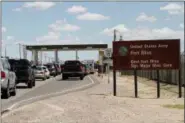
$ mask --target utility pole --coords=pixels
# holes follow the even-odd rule
[[[113,65],[113,95],[116,96],[116,91],[117,93],[116,88],[116,71],[114,67],[114,62]],[[114,37],[113,41],[116,41],[116,30],[114,30]],[[114,60],[114,57],[113,58]]]
[[[20,60],[21,58],[21,44],[19,42],[18,46],[19,44],[19,50]]]
[[[122,41],[122,35],[120,35],[120,41]]]
[[[6,44],[5,47],[5,58],[7,55]]]

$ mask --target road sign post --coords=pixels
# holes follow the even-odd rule
[[[104,52],[105,57],[107,57],[109,61],[110,59],[111,61],[110,57],[111,59],[112,53],[112,49],[111,48],[107,48]],[[109,76],[110,72],[110,63],[109,62],[107,63],[108,67],[108,83],[110,83],[110,74]]]
[[[136,70],[157,70],[157,98],[161,97],[160,96],[160,79],[159,70],[172,70],[172,69],[176,70],[180,70],[180,39],[159,39],[157,40],[143,40],[125,41],[113,42],[113,66],[114,70],[135,70],[135,76],[137,76]],[[182,84],[181,86],[181,81],[179,81],[179,97],[181,97],[181,90]],[[137,78],[135,78],[135,92],[137,92],[137,82]],[[181,80],[180,77],[179,75],[179,80]],[[135,94],[137,98],[137,93]],[[169,58],[169,54],[171,55]]]

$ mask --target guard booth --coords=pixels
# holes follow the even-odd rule
[[[103,51],[108,48],[108,44],[73,44],[75,45],[71,44],[73,45],[25,45],[25,51],[23,52],[27,52],[27,50],[32,52],[32,60],[34,64],[38,64],[38,56],[39,58],[38,53],[40,51],[54,51],[55,61],[55,62],[59,62],[58,53],[60,51],[75,51],[76,59],[77,61],[78,59],[78,51]],[[99,60],[102,64],[102,58],[104,57],[100,57],[103,55],[101,54],[103,53],[99,52]],[[27,53],[23,53],[25,54],[24,57],[27,58]]]

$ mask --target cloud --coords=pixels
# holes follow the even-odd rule
[[[100,39],[99,44],[103,44],[105,43],[101,40]]]
[[[182,22],[180,25],[181,28],[184,28],[184,24]]]
[[[52,2],[27,2],[25,3],[20,7],[13,9],[13,11],[18,11],[16,12],[20,11],[24,8],[34,8],[38,10],[46,10],[54,6],[55,6],[56,3]]]
[[[149,16],[144,13],[141,13],[136,19],[136,21],[144,21],[155,22],[157,19],[153,16]]]
[[[78,21],[79,20],[83,20],[96,21],[104,20],[108,20],[111,18],[109,16],[105,16],[100,14],[87,12],[85,13],[77,16]]]
[[[49,30],[48,34],[41,36],[40,36],[36,38],[37,44],[41,43],[41,44],[45,43],[43,44],[65,44],[76,43],[81,42],[79,38],[77,37],[72,36],[69,34],[68,33],[67,37],[62,37],[65,39],[61,39],[61,31],[65,31],[70,32],[76,31],[80,29],[81,28],[75,25],[69,24],[66,19],[62,19],[64,20],[57,20],[52,24],[49,25]]]
[[[23,9],[21,8],[16,8],[11,11],[19,12]]]
[[[2,27],[2,32],[6,32],[7,31],[6,27]]]
[[[121,33],[128,32],[128,30],[125,26],[124,24],[120,24],[111,28],[105,28],[101,33],[111,36],[113,36],[113,33],[115,29]]]
[[[64,19],[65,20],[58,20],[54,23],[50,25],[49,26],[50,29],[55,32],[56,31],[71,31],[69,32],[73,31],[77,31],[80,30],[80,27],[76,25],[70,24]]]
[[[152,29],[145,27],[139,27],[131,29],[127,28],[122,24],[119,25],[111,28],[107,28],[105,29],[100,33],[102,33],[109,36],[113,36],[113,29],[117,29],[117,30],[121,29],[120,30],[119,32],[123,35],[123,39],[127,40],[142,39],[158,39],[165,38],[163,39],[172,38],[181,38],[179,39],[184,40],[184,31],[180,30],[174,30],[167,27],[157,29],[157,28]]]
[[[165,20],[168,21],[172,19],[170,17],[166,17]]]
[[[72,6],[72,7],[67,9],[67,12],[70,13],[78,14],[79,13],[83,13],[87,11],[87,8],[86,8],[82,6],[74,6],[76,5]]]
[[[14,37],[12,36],[7,36],[7,40],[14,40]]]
[[[173,15],[177,15],[183,13],[184,13],[184,6],[182,2],[182,4],[172,3],[168,3],[168,4],[162,7],[160,7],[160,10],[164,11],[168,11],[169,14]]]

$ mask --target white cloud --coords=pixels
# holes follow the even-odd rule
[[[163,39],[172,38],[181,38],[179,39],[184,40],[184,31],[180,30],[174,30],[167,27],[162,28],[158,29],[152,29],[145,27],[139,27],[132,29],[124,28],[126,27],[122,24],[119,24],[123,26],[117,26],[116,26],[112,28],[108,28],[104,29],[102,33],[109,36],[113,36],[113,29],[115,29],[117,27],[118,30],[118,27],[121,29],[122,29],[122,31],[118,31],[123,35],[123,39],[127,40],[140,39],[156,39],[165,38]]]
[[[12,36],[7,36],[7,40],[14,40],[14,37]]]
[[[145,27],[136,27],[138,28],[128,29],[123,33],[121,33],[123,37],[123,40],[140,40],[161,39],[181,39],[181,50],[185,49],[184,48],[183,45],[184,47],[184,31],[182,30],[174,30],[167,27],[157,29],[157,28],[152,29]],[[113,38],[113,32],[111,33],[106,33],[103,31],[105,33],[102,33],[107,35],[108,36],[112,36]],[[117,40],[119,40],[119,34],[117,34]],[[112,30],[112,28],[109,29]],[[103,29],[106,30],[108,29]]]
[[[36,38],[37,43],[40,44],[38,43],[44,44],[42,43],[47,44],[65,44],[76,43],[81,42],[79,38],[77,37],[72,36],[69,34],[68,33],[67,37],[62,37],[65,38],[61,40],[61,31],[66,31],[70,32],[79,30],[81,28],[75,25],[69,24],[66,19],[62,19],[64,20],[59,20],[55,21],[55,23],[49,25],[49,30],[48,34],[41,36]]]
[[[184,28],[184,24],[182,22],[180,25],[181,28]]]
[[[6,32],[7,31],[6,27],[2,27],[2,32]]]
[[[76,25],[70,24],[64,19],[65,20],[58,20],[54,23],[50,25],[49,24],[49,28],[53,31],[76,31],[80,30],[80,27]]]
[[[153,16],[149,16],[144,13],[141,13],[136,19],[136,21],[144,21],[155,22],[157,19]]]
[[[184,7],[183,3],[181,4],[174,3],[170,3],[162,7],[160,7],[160,10],[167,11],[168,11],[168,13],[172,15],[176,15],[179,14],[184,13]]]
[[[172,19],[170,17],[166,17],[165,20],[168,21]]]
[[[14,11],[19,12],[23,9],[21,8],[16,8],[11,11]]]
[[[79,13],[83,13],[87,11],[87,8],[86,8],[82,6],[74,6],[76,5],[72,6],[72,7],[67,9],[67,12],[72,13],[78,14]]]
[[[101,33],[111,36],[113,36],[113,33],[115,29],[121,33],[128,32],[128,30],[125,26],[124,24],[120,24],[111,28],[105,28]]]
[[[100,44],[104,44],[104,43],[101,39],[99,43]]]
[[[58,41],[60,38],[60,33],[56,32],[48,32],[48,34],[43,36],[39,37],[36,38],[37,43],[41,43],[50,42]]]
[[[17,12],[22,10],[24,8],[34,8],[40,10],[46,10],[54,6],[55,6],[56,3],[52,2],[27,2],[25,3],[20,7],[13,9],[13,11],[17,11]]]
[[[87,12],[85,13],[77,16],[78,21],[79,20],[89,20],[96,21],[103,20],[107,20],[111,18],[109,16],[105,16],[100,14]]]
[[[26,8],[34,8],[42,10],[45,10],[50,8],[54,6],[56,4],[53,2],[28,2],[24,4],[23,7]]]

